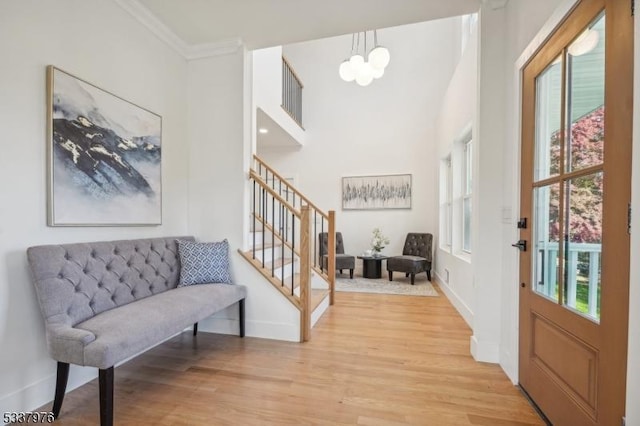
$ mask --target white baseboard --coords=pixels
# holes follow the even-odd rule
[[[498,363],[500,362],[500,352],[499,345],[494,342],[478,341],[475,335],[472,335],[470,341],[471,354],[475,360],[479,362]]]
[[[517,385],[519,381],[518,378],[518,360],[514,358],[512,353],[509,351],[501,350],[500,357],[500,365],[503,370],[507,375],[513,384]]]
[[[239,335],[239,323],[238,319],[227,318],[221,317],[219,318],[215,317],[211,317],[198,322],[198,330],[205,332],[223,334],[235,335]]]
[[[473,329],[473,319],[474,315],[472,311],[466,304],[444,281],[439,274],[435,273],[434,276],[436,282],[440,288],[445,294],[449,300],[463,318],[469,327]]]
[[[40,407],[53,402],[54,393],[56,382],[56,370],[57,366],[56,362],[52,360],[52,373],[41,379],[19,390],[0,398],[0,413],[10,412],[33,411]],[[65,394],[66,394],[98,377],[98,369],[93,367],[87,367],[71,364],[70,366],[68,382]],[[146,349],[116,364],[117,367],[167,341],[179,334],[177,333]],[[50,410],[52,407],[47,407],[45,411]]]
[[[42,411],[47,411],[51,410],[51,404],[53,400],[56,381],[56,364],[52,360],[52,373],[41,379],[18,390],[0,398],[0,413],[13,412],[22,412],[33,411],[43,406],[47,407]],[[77,388],[94,379],[98,376],[98,370],[90,367],[84,367],[72,365],[70,369],[69,377],[67,387],[67,393]]]
[[[300,338],[300,324],[281,323],[257,321],[246,321],[246,335],[248,336],[262,338],[279,340],[295,342],[299,342]]]
[[[259,321],[245,320],[245,336],[278,340],[298,342],[300,338],[299,324],[280,323]],[[198,329],[199,331],[224,334],[239,335],[239,323],[238,319],[234,318],[213,317],[199,322]]]

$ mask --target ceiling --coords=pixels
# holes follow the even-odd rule
[[[254,0],[129,0],[143,6],[170,30],[188,45],[199,45],[239,39],[250,49],[255,49],[352,33],[367,30],[390,27],[476,12],[482,0]]]
[[[182,0],[114,0],[144,24],[188,58],[193,59],[207,54],[207,45],[217,45],[212,48],[216,51],[227,46],[233,51],[241,42],[250,50],[324,38],[368,30],[392,27],[477,12],[482,0]],[[257,126],[269,129],[269,134],[257,134],[258,146],[265,148],[299,148],[300,144],[259,108],[257,114]]]
[[[257,108],[256,117],[256,130],[265,129],[269,132],[267,133],[262,133],[258,132],[256,136],[257,144],[258,149],[285,149],[283,148],[289,149],[300,148],[302,145],[266,113],[261,108]]]

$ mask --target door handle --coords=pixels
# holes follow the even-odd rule
[[[520,240],[516,243],[511,245],[513,246],[512,247],[518,248],[521,251],[526,251],[527,249],[527,244],[526,240]]]

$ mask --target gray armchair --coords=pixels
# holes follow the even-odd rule
[[[389,276],[389,281],[393,281],[393,271],[404,272],[407,276],[411,275],[411,284],[414,284],[416,274],[422,272],[426,272],[428,280],[431,281],[432,249],[432,234],[426,233],[409,233],[406,238],[402,256],[389,257],[386,263]]]
[[[349,269],[350,273],[350,278],[353,279],[353,274],[355,266],[355,258],[353,255],[345,254],[344,245],[342,235],[340,232],[336,232],[336,269],[342,274],[343,269]],[[328,232],[319,233],[319,260],[322,271],[328,270]]]

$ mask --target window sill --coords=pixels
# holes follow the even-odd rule
[[[445,252],[449,254],[453,254],[451,246],[439,246],[439,250]]]
[[[455,251],[453,254],[454,256],[463,261],[470,264],[472,263],[472,258],[471,253],[466,252],[462,251]]]

